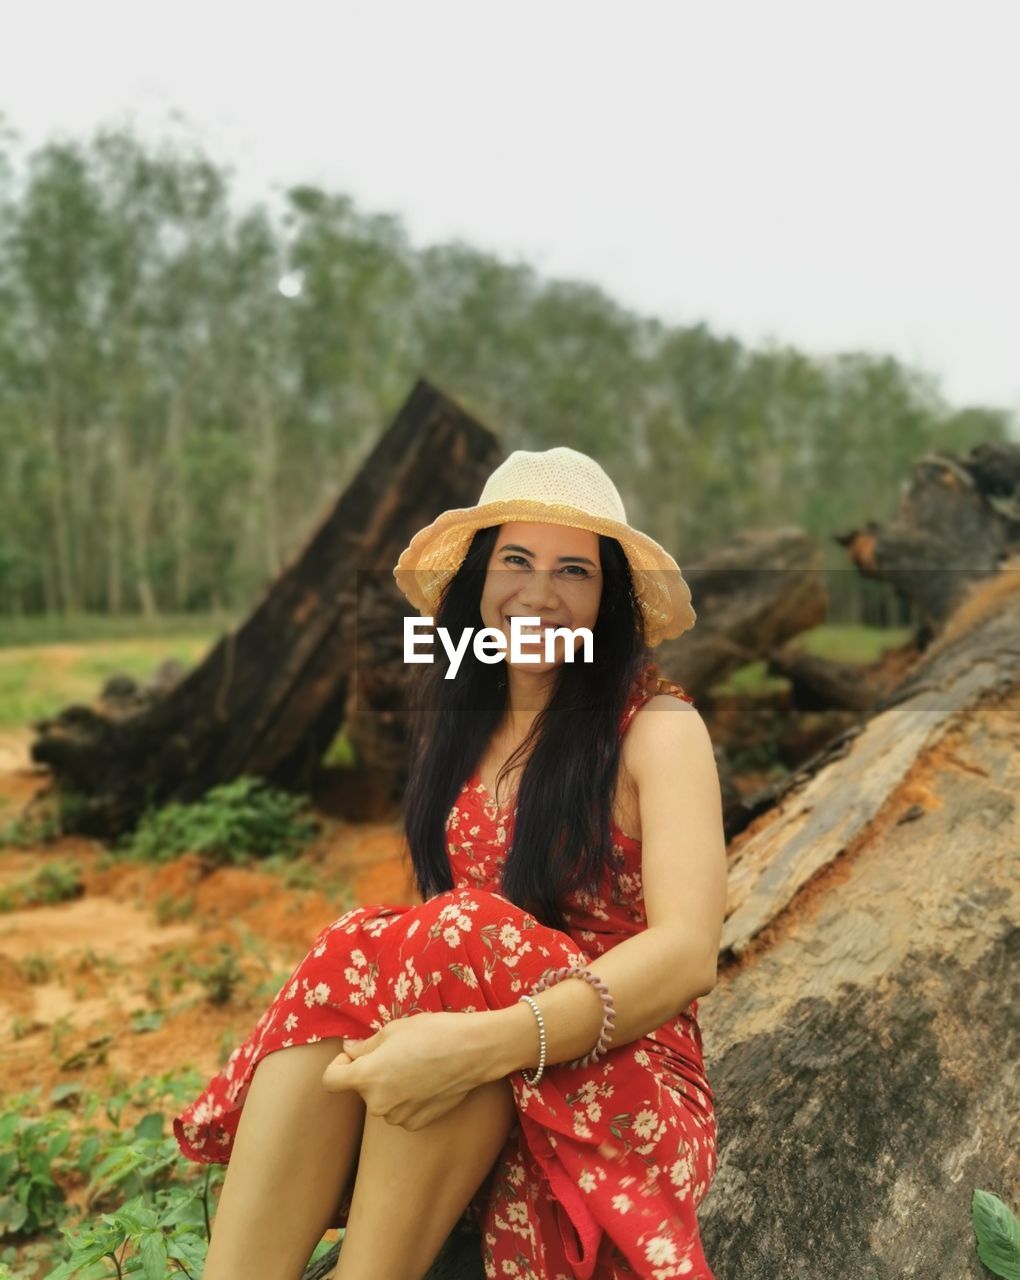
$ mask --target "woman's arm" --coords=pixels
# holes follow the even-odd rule
[[[604,981],[613,995],[616,1017],[611,1046],[627,1043],[664,1025],[713,988],[726,901],[727,870],[720,788],[712,745],[704,721],[693,706],[666,694],[651,698],[636,715],[625,740],[627,767],[637,786],[642,838],[642,877],[647,929],[617,945],[587,967]],[[497,1079],[517,1069],[532,1069],[539,1063],[538,1021],[526,1001],[512,1007],[473,1015],[467,1030],[481,1080]],[[603,1009],[599,994],[586,982],[570,978],[533,997],[545,1019],[548,1063],[570,1061],[587,1053],[598,1039]]]
[[[651,927],[617,945],[587,967],[605,982],[613,997],[616,1016],[610,1047],[634,1040],[672,1020],[696,998],[709,992],[714,984],[714,969],[710,973],[703,947],[695,938],[688,946],[669,929]],[[498,1079],[516,1070],[536,1068],[539,1060],[538,1024],[534,1012],[526,1002],[519,1002],[512,1007],[475,1014],[469,1034],[478,1066],[479,1082]],[[587,982],[568,978],[534,997],[545,1021],[548,1064],[570,1061],[586,1054],[597,1041],[604,1010],[600,996]]]

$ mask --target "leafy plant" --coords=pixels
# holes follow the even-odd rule
[[[49,905],[79,897],[84,890],[80,871],[67,862],[55,862],[41,868],[30,877],[11,886],[0,895],[0,911],[10,911],[41,904]]]
[[[134,832],[119,846],[131,856],[159,861],[167,860],[185,852],[197,852],[214,865],[235,864],[274,853],[296,853],[319,832],[318,822],[304,814],[304,801],[253,777],[244,777],[210,790],[202,800],[189,804],[174,802],[147,810]]]
[[[55,971],[55,963],[53,958],[43,953],[32,952],[24,956],[21,962],[21,971],[27,982],[34,985],[48,983],[53,976]]]
[[[48,1276],[48,1267],[54,1260],[51,1240],[39,1239],[32,1242],[5,1246],[0,1253],[0,1280],[35,1280],[38,1275]]]
[[[185,920],[194,913],[195,903],[195,898],[192,893],[182,898],[177,898],[170,894],[163,894],[156,903],[154,913],[158,924],[163,925],[178,920]]]
[[[114,1188],[129,1196],[165,1184],[181,1156],[174,1139],[163,1135],[164,1118],[160,1113],[154,1112],[146,1115],[131,1129],[122,1141],[109,1147],[100,1160],[92,1166],[91,1179],[86,1192],[89,1207],[105,1203]]]
[[[124,1108],[163,1107],[169,1098],[176,1110],[200,1088],[201,1078],[193,1070],[127,1084],[104,1101],[77,1083],[58,1084],[46,1099],[52,1110],[40,1113],[39,1089],[8,1099],[0,1124],[0,1232],[23,1238],[39,1236],[28,1249],[39,1248],[45,1256],[47,1280],[64,1275],[86,1280],[133,1274],[163,1279],[175,1273],[198,1277],[204,1262],[211,1218],[210,1193],[222,1180],[221,1166],[207,1166],[203,1177],[182,1157],[173,1137],[164,1136],[165,1118],[159,1110],[149,1110],[134,1124],[121,1128]],[[63,1178],[86,1178],[87,1220],[73,1222],[60,1185]],[[3,1261],[14,1266],[18,1259],[13,1249],[4,1250]],[[16,1278],[36,1274],[33,1270],[15,1272]],[[104,1113],[110,1127],[95,1124]],[[76,1113],[72,1130],[69,1109]]]
[[[972,1222],[977,1240],[978,1254],[983,1264],[995,1275],[1007,1280],[1020,1280],[1020,1221],[1004,1203],[992,1193],[976,1188],[972,1196]]]
[[[87,796],[71,790],[61,789],[29,802],[19,817],[0,828],[0,847],[7,846],[30,848],[55,841],[64,831],[73,828],[81,812],[88,804]]]
[[[197,1277],[201,1274],[208,1246],[205,1230],[204,1202],[201,1193],[195,1190],[176,1187],[154,1193],[150,1201],[145,1194],[137,1194],[117,1209],[64,1234],[70,1249],[70,1257],[50,1273],[49,1280],[68,1280],[88,1274],[88,1269],[107,1258],[113,1264],[117,1277],[139,1273],[147,1280],[163,1280],[175,1271],[187,1277]]]
[[[18,1249],[6,1247],[0,1255],[0,1280],[27,1280],[42,1268],[47,1280],[107,1280],[139,1275],[145,1280],[164,1280],[175,1275],[197,1280],[205,1265],[215,1193],[222,1184],[226,1166],[210,1163],[201,1171],[182,1156],[173,1137],[164,1134],[168,1104],[177,1112],[200,1088],[204,1077],[191,1069],[130,1082],[115,1072],[107,1084],[114,1091],[104,1099],[75,1082],[55,1086],[43,1104],[38,1089],[7,1099],[0,1121],[0,1200],[5,1215],[1,1230],[22,1241]],[[68,1207],[57,1181],[74,1176],[87,1180],[84,1211]],[[122,1125],[126,1108],[149,1109],[132,1125]],[[312,1253],[315,1261],[329,1251],[331,1241],[323,1239]],[[69,1111],[76,1112],[72,1128]]]
[[[243,979],[243,974],[238,964],[237,952],[228,942],[220,942],[219,947],[220,958],[211,965],[193,965],[193,973],[205,988],[208,1000],[215,1005],[229,1003],[237,984]]]
[[[131,1013],[131,1030],[136,1033],[143,1033],[157,1030],[163,1025],[164,1015],[160,1010],[151,1010],[137,1009]]]
[[[61,821],[59,808],[39,806],[0,827],[0,847],[30,848],[52,841],[61,834]]]
[[[15,1099],[12,1108],[0,1116],[0,1236],[18,1234],[29,1236],[60,1224],[65,1214],[65,1193],[53,1175],[66,1166],[65,1156],[71,1141],[67,1115],[61,1112],[38,1116],[27,1115],[18,1104],[24,1099]]]

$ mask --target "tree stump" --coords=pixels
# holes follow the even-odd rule
[[[887,582],[917,606],[922,620],[922,644],[926,644],[940,629],[978,580],[996,575],[1009,557],[1020,549],[1020,445],[1010,442],[988,442],[975,447],[964,458],[945,452],[933,452],[917,462],[895,518],[884,526],[870,521],[864,528],[836,536],[862,573]]]
[[[31,757],[51,768],[57,789],[74,793],[78,803],[66,814],[65,830],[112,838],[131,828],[148,804],[197,799],[212,787],[246,773],[294,790],[307,787],[344,717],[356,673],[371,669],[373,658],[358,635],[358,598],[389,596],[397,620],[404,602],[392,578],[393,565],[414,532],[448,507],[471,504],[501,454],[494,436],[460,406],[420,380],[354,479],[294,559],[269,586],[246,622],[215,645],[203,662],[161,696],[140,707],[120,699],[94,708],[75,706],[40,724]]]

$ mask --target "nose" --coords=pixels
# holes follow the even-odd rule
[[[528,577],[527,583],[518,593],[519,603],[524,607],[532,610],[536,615],[540,615],[542,609],[557,601],[557,588],[553,576],[555,570],[534,570]]]

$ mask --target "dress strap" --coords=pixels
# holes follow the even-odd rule
[[[660,694],[670,694],[693,705],[694,700],[679,683],[659,675],[657,664],[653,663],[646,667],[636,684],[624,712],[621,723],[621,735],[626,730],[637,711],[651,698]]]

